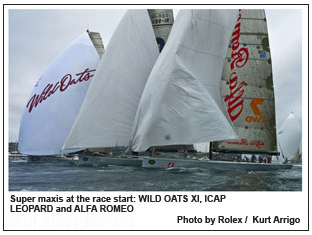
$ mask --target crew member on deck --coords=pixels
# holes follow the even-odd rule
[[[267,163],[271,163],[271,158],[269,154],[267,157]]]
[[[259,156],[259,163],[262,163],[263,162],[263,158],[260,154]]]
[[[255,163],[256,162],[256,158],[255,154],[252,154],[251,161],[251,162]]]

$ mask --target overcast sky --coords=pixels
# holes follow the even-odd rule
[[[48,10],[10,9],[9,14],[9,125],[9,141],[18,141],[19,124],[27,101],[35,83],[52,60],[72,41],[80,35],[87,29],[93,31],[100,32],[105,48],[110,38],[126,10]],[[301,125],[302,111],[302,51],[302,37],[301,10],[285,10],[266,10],[272,59],[277,121],[277,127],[279,127],[283,121],[289,114],[292,110]]]

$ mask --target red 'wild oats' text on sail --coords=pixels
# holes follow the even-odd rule
[[[79,78],[75,79],[74,79],[71,74],[67,74],[59,81],[54,84],[47,84],[46,86],[41,93],[42,94],[34,94],[30,99],[27,104],[28,111],[30,114],[32,110],[37,107],[38,104],[41,103],[49,97],[59,90],[60,92],[64,92],[69,86],[77,84],[79,82],[88,81],[91,77],[95,76],[93,74],[89,74],[95,71],[95,69],[89,71],[89,67],[82,72],[75,75]]]

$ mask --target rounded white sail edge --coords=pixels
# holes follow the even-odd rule
[[[201,142],[237,138],[232,125],[227,116],[220,92],[221,77],[227,48],[238,12],[237,10],[181,10],[178,15],[172,28],[169,38],[150,75],[143,93],[136,116],[133,130],[132,151],[143,151],[152,146],[159,146],[179,144],[189,144]]]
[[[91,148],[121,146],[128,146],[131,136],[131,131],[136,112],[146,81],[159,54],[151,22],[148,15],[147,10],[128,10],[115,31],[108,45],[92,83],[91,84],[78,116],[65,144],[63,148]]]
[[[300,149],[302,136],[302,129],[299,123],[296,119],[293,113],[291,113],[285,120],[282,124],[278,132],[278,139],[279,145],[281,149],[281,155],[283,154],[285,159],[283,160],[292,160],[296,155],[299,149]]]
[[[27,102],[25,110],[20,123],[19,142],[19,152],[31,155],[53,155],[62,153],[62,147],[73,124],[82,102],[99,62],[99,56],[93,45],[88,33],[84,33],[67,47],[48,67],[38,80]]]

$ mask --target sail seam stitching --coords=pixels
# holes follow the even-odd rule
[[[228,27],[225,25],[219,24],[215,22],[209,20],[201,19],[203,18],[198,18],[193,16],[192,18],[195,19],[205,22],[206,22],[210,24],[216,25],[228,30],[231,30],[232,32],[232,28]]]
[[[203,54],[211,55],[219,58],[223,60],[223,57],[221,56],[216,55],[211,53],[199,51],[194,49],[192,49],[184,45],[179,44],[181,45],[180,46],[192,51],[193,51]]]

